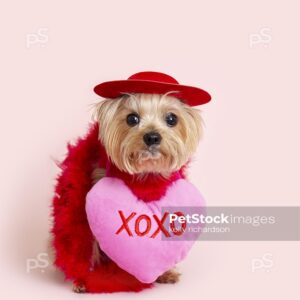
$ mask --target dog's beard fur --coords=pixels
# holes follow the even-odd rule
[[[167,94],[163,95],[153,94],[127,94],[116,99],[107,99],[96,105],[96,118],[100,125],[99,137],[104,146],[109,157],[114,164],[121,170],[131,174],[138,174],[142,176],[148,173],[158,173],[163,176],[167,176],[171,173],[181,168],[191,157],[196,150],[201,134],[201,120],[199,112],[195,109],[183,103],[176,98]],[[144,143],[143,136],[152,131],[158,132],[162,138],[160,144],[148,146]],[[137,113],[140,117],[140,123],[132,127],[127,124],[127,116],[132,113]],[[177,115],[178,123],[173,127],[168,126],[165,119],[168,113],[173,113]]]

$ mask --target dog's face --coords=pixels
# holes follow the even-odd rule
[[[196,149],[201,135],[201,119],[197,110],[183,103],[178,99],[168,95],[146,94],[136,94],[132,95],[126,95],[117,99],[107,99],[97,105],[96,116],[100,126],[100,139],[104,146],[112,162],[121,170],[133,174],[159,173],[165,176],[181,168],[190,158]]]

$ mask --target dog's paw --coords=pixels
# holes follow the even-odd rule
[[[73,287],[73,292],[78,293],[85,293],[86,291],[86,289],[84,285],[78,285],[74,284]]]
[[[171,283],[173,284],[178,282],[181,274],[174,270],[169,270],[157,278],[156,282],[159,283],[164,284]]]

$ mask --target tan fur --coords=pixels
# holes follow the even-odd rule
[[[196,150],[201,134],[201,117],[196,109],[185,104],[178,99],[167,95],[147,94],[130,94],[116,99],[107,99],[97,105],[96,110],[96,117],[100,124],[100,138],[105,147],[108,154],[111,159],[118,168],[131,174],[144,174],[150,172],[155,172],[165,176],[178,169],[185,164]],[[151,131],[158,131],[162,137],[161,145],[151,147],[147,147],[143,141],[144,134]],[[131,113],[137,113],[141,119],[139,124],[133,127],[128,126],[126,122],[127,115]],[[166,114],[172,112],[178,116],[178,124],[174,127],[168,127],[165,121]]]
[[[156,282],[159,283],[164,283],[162,284],[171,283],[176,283],[178,282],[181,275],[181,274],[174,270],[169,270],[157,278]]]
[[[73,288],[73,292],[78,293],[86,293],[86,289],[84,285],[75,285],[74,283]]]
[[[93,184],[96,184],[101,178],[105,177],[105,169],[101,168],[95,168],[92,173],[92,180]]]

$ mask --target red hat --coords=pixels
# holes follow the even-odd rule
[[[207,103],[211,100],[210,94],[200,88],[183,85],[181,85],[172,77],[166,74],[158,72],[140,72],[131,76],[126,80],[119,80],[104,82],[98,85],[94,89],[95,93],[104,98],[115,98],[127,93],[137,93],[160,94],[164,94],[170,92],[168,95],[173,96],[181,100],[185,103],[191,106],[195,106]]]

